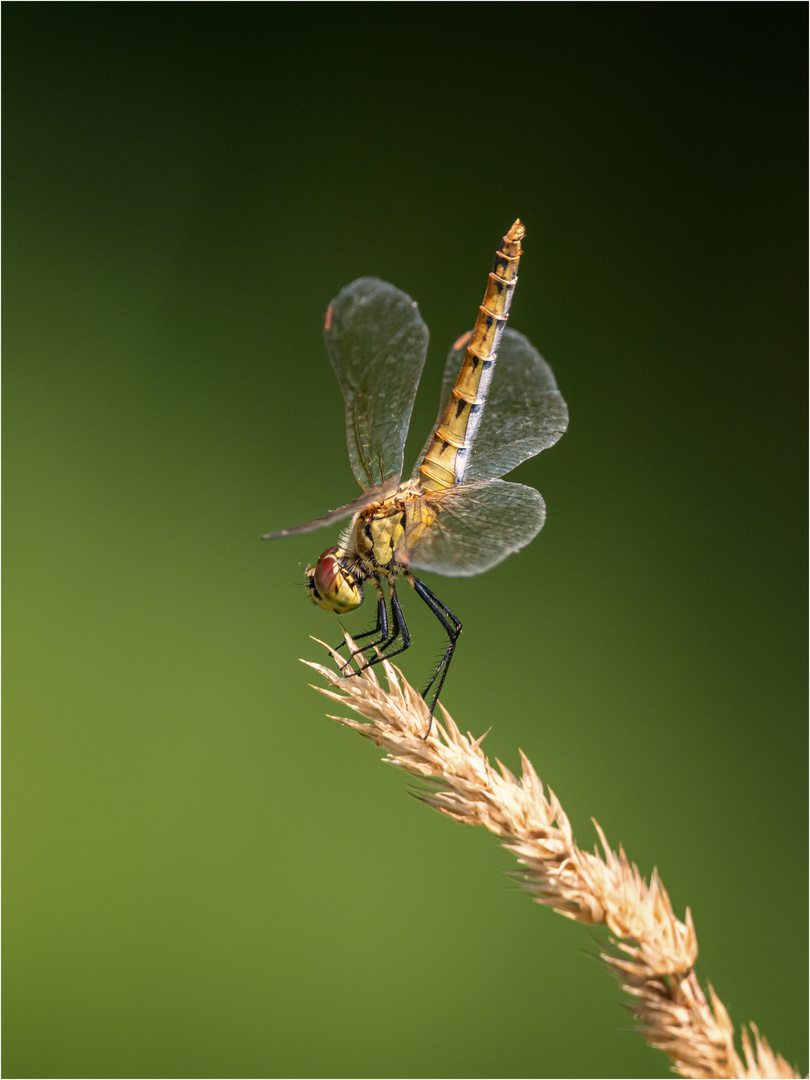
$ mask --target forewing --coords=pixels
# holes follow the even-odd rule
[[[526,337],[507,327],[500,341],[493,378],[470,454],[464,481],[475,481],[499,477],[509,472],[522,462],[554,444],[567,429],[568,411],[550,368]],[[414,469],[414,478],[439,423],[460,368],[469,336],[464,334],[455,344],[448,355],[443,378],[441,402],[437,421]]]
[[[324,337],[329,357],[345,399],[347,438],[351,467],[361,486],[367,489],[402,475],[403,451],[413,404],[427,349],[428,329],[419,314],[416,303],[402,291],[376,278],[359,278],[341,291],[328,308],[324,324]]]
[[[370,489],[366,491],[351,502],[328,512],[320,518],[289,528],[266,534],[261,539],[272,540],[312,532],[355,514],[368,505],[376,501],[385,499],[393,492],[397,485],[396,479],[392,479],[384,484]]]
[[[432,571],[446,576],[459,577],[472,576],[490,569],[530,542],[542,528],[545,518],[545,504],[539,492],[528,486],[497,480],[480,483],[465,483],[440,494],[424,496],[412,506],[400,556],[414,569]]]

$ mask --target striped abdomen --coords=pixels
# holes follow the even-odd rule
[[[493,270],[490,274],[484,299],[468,344],[457,380],[430,446],[419,469],[420,484],[428,490],[441,491],[463,481],[469,454],[493,374],[499,340],[506,321],[517,278],[517,270],[522,250],[519,244],[526,231],[518,218],[509,230],[496,256]]]

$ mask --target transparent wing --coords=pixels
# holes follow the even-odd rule
[[[414,399],[427,352],[428,328],[420,317],[416,303],[402,291],[376,278],[360,278],[344,288],[328,307],[324,324],[324,337],[330,360],[345,398],[347,437],[351,467],[359,483],[366,489],[379,485],[391,478],[400,479],[403,463],[403,450]]]
[[[471,451],[464,481],[484,480],[502,476],[524,461],[554,444],[567,429],[568,411],[550,367],[524,335],[507,327],[501,339],[491,386]],[[429,446],[459,372],[469,336],[464,334],[454,345],[447,358],[442,385],[441,402],[437,422],[419,457],[412,476],[417,477],[418,468]]]
[[[355,514],[368,505],[376,501],[385,499],[396,489],[397,480],[393,477],[390,481],[366,491],[351,502],[328,512],[320,518],[290,528],[262,535],[262,539],[272,540],[312,532]]]
[[[448,576],[472,576],[490,569],[530,542],[542,528],[545,518],[545,504],[539,492],[528,486],[497,480],[459,485],[441,494],[425,496],[410,505],[403,544],[398,555],[414,569],[431,571]]]

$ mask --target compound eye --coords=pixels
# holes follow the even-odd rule
[[[363,594],[361,585],[348,570],[341,566],[336,547],[332,547],[323,552],[314,568],[308,567],[307,572],[309,593],[312,600],[320,606],[337,614],[344,614],[357,608],[363,602]]]
[[[335,592],[340,573],[340,568],[335,553],[337,549],[333,547],[323,552],[317,562],[311,577],[312,582],[319,594],[323,597],[329,596]]]

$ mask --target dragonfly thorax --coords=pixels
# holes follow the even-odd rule
[[[380,573],[393,580],[401,570],[403,565],[399,557],[405,536],[407,520],[406,502],[412,502],[411,484],[401,486],[390,498],[370,505],[356,515],[346,537],[346,546],[360,565],[364,577],[373,577]]]
[[[364,597],[361,576],[353,572],[346,558],[346,553],[339,548],[333,547],[323,552],[314,567],[310,565],[306,567],[307,587],[308,595],[313,602],[326,610],[339,615],[355,610],[362,604]]]

